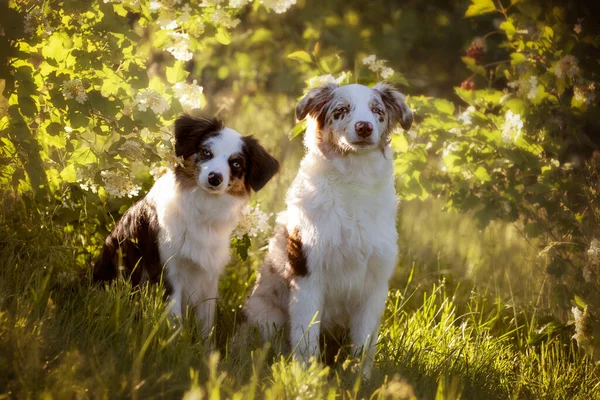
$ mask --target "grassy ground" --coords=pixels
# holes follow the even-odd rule
[[[487,263],[501,251],[512,252],[504,261],[525,257],[526,252],[500,230],[482,235],[466,228],[459,235],[453,217],[438,215],[437,235],[418,235],[431,221],[431,205],[405,205],[401,232],[412,252],[407,252],[398,270],[383,321],[373,376],[368,382],[360,378],[359,360],[341,360],[336,366],[324,367],[315,362],[305,369],[286,358],[274,355],[269,349],[232,349],[230,337],[235,330],[236,312],[252,282],[252,271],[247,265],[233,264],[223,282],[217,330],[218,352],[208,354],[202,340],[190,325],[179,326],[168,319],[160,287],[134,289],[122,281],[107,290],[93,286],[79,276],[75,261],[82,245],[77,232],[65,233],[40,224],[39,219],[18,217],[19,225],[14,226],[15,216],[4,212],[0,240],[0,398],[179,398],[280,398],[513,399],[600,399],[600,381],[597,368],[574,348],[568,329],[562,334],[544,335],[534,314],[516,306],[517,296],[502,297],[500,274],[494,285],[481,285]],[[436,255],[429,261],[415,253],[429,248]],[[493,235],[502,232],[505,242]],[[456,246],[449,246],[451,233]],[[472,246],[461,247],[465,239]],[[253,265],[261,258],[258,252]],[[488,239],[496,245],[486,245]]]

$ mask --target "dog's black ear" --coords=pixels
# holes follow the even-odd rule
[[[382,100],[390,115],[392,124],[400,123],[400,124],[404,130],[409,130],[413,121],[413,114],[411,110],[407,105],[405,100],[405,96],[392,86],[382,82],[374,86],[373,89],[381,95]]]
[[[296,116],[297,120],[302,121],[308,114],[317,119],[321,116],[323,116],[326,106],[331,100],[333,96],[333,91],[340,86],[339,85],[331,83],[324,86],[311,89],[308,92],[298,103],[296,107]]]
[[[175,152],[177,156],[185,158],[197,152],[200,144],[209,137],[215,135],[224,128],[223,122],[217,118],[197,118],[184,114],[177,119],[175,123]]]
[[[263,188],[266,184],[279,170],[279,162],[265,150],[263,146],[252,136],[243,137],[244,146],[243,149],[246,159],[246,175],[245,173],[246,186],[251,188],[256,192]]]

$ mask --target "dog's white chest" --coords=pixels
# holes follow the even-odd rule
[[[302,237],[303,248],[308,260],[310,280],[320,287],[324,297],[322,322],[326,325],[347,325],[353,311],[360,308],[360,303],[371,296],[374,291],[384,290],[393,268],[397,254],[396,210],[397,204],[391,165],[383,165],[378,171],[369,171],[366,167],[351,178],[334,173],[309,174],[296,180],[288,196],[287,222],[289,231],[298,226]]]
[[[190,261],[207,272],[220,273],[229,259],[229,241],[231,232],[239,222],[243,201],[235,199],[229,196],[222,196],[214,199],[196,194],[192,192],[178,195],[173,195],[175,189],[166,178],[164,185],[157,185],[157,190],[152,193],[157,207],[157,214],[160,226],[159,245],[161,260],[167,269],[179,259]]]

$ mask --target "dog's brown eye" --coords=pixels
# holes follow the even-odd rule
[[[347,107],[341,107],[337,109],[336,108],[333,114],[334,119],[337,120],[343,117],[347,114],[349,113],[349,111]]]

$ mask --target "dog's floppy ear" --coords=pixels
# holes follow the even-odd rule
[[[413,114],[411,110],[407,105],[405,101],[405,96],[392,86],[382,82],[374,86],[373,89],[379,93],[385,106],[390,114],[392,124],[400,123],[400,124],[404,130],[409,130],[413,121]]]
[[[246,175],[245,173],[246,186],[251,188],[256,192],[263,188],[266,184],[279,170],[279,162],[267,152],[257,139],[251,136],[242,137],[244,144],[243,149],[246,159]]]
[[[300,121],[305,119],[307,115],[311,115],[312,117],[317,118],[322,115],[326,105],[332,98],[333,91],[340,86],[333,83],[331,83],[324,86],[311,89],[308,92],[299,102],[296,107],[296,118]]]
[[[177,156],[185,158],[197,152],[200,144],[209,137],[215,135],[224,128],[223,122],[217,118],[197,118],[184,114],[177,119],[175,123],[175,152]]]

